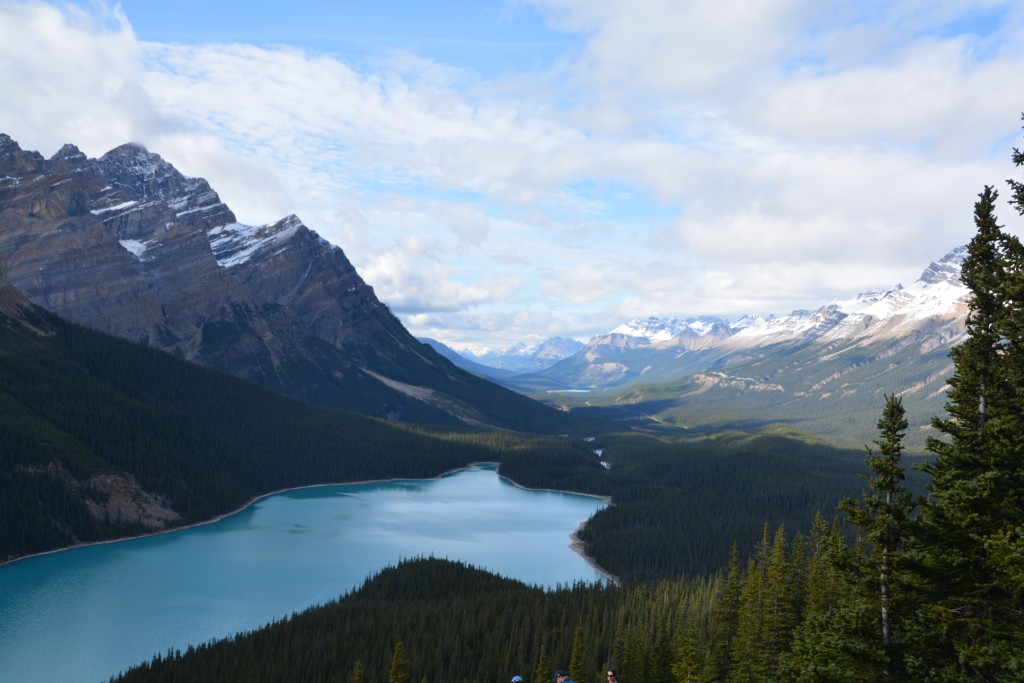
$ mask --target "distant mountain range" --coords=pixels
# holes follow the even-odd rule
[[[339,247],[331,245],[293,216],[262,226],[241,225],[204,179],[185,177],[159,156],[136,144],[125,144],[94,160],[67,144],[50,159],[21,149],[9,136],[0,134],[0,267],[12,284],[34,303],[73,322],[158,348],[195,362],[220,369],[302,400],[391,419],[563,432],[570,417],[460,369],[413,337],[360,277]]]
[[[570,338],[552,337],[537,345],[528,346],[523,342],[504,349],[489,349],[479,353],[465,352],[461,353],[436,340],[426,338],[421,340],[460,367],[484,376],[499,379],[545,370],[559,361],[572,356],[585,345],[581,342]]]
[[[714,317],[632,319],[581,346],[576,352],[539,371],[502,378],[506,385],[565,407],[583,408],[611,416],[634,415],[677,425],[741,423],[752,427],[778,420],[850,444],[870,442],[884,393],[902,394],[916,429],[909,441],[921,447],[928,419],[944,410],[946,379],[953,369],[947,353],[964,337],[968,290],[960,281],[960,267],[967,247],[958,247],[927,267],[914,284],[861,293],[809,310],[797,310],[783,317],[745,316],[734,322]]]

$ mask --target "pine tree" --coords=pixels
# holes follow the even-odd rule
[[[389,683],[409,683],[410,678],[409,663],[406,654],[404,645],[400,640],[394,647],[389,673]]]
[[[1009,178],[1008,183],[1012,191],[1013,197],[1010,201],[1011,205],[1015,206],[1019,213],[1024,216],[1024,183]],[[1024,152],[1017,148],[1013,148],[1012,162],[1017,166],[1024,166]],[[1024,119],[1024,113],[1021,118]]]
[[[1020,296],[1024,265],[1020,242],[1000,229],[995,214],[996,190],[986,186],[975,206],[976,232],[962,266],[962,279],[971,291],[966,340],[951,352],[955,373],[949,381],[948,419],[935,418],[932,423],[948,440],[929,439],[929,448],[937,457],[924,468],[931,476],[928,499],[922,506],[920,575],[929,596],[915,619],[915,649],[907,659],[912,672],[924,680],[1018,680],[1024,677],[1024,591],[1021,587],[1019,552],[1024,545],[1024,416],[1021,412],[1023,386],[1021,372],[1024,361],[1020,335],[1024,303]]]
[[[789,588],[789,562],[787,558],[787,545],[784,528],[780,526],[775,535],[764,574],[763,649],[760,658],[770,680],[778,680],[778,658],[788,647],[795,621],[791,596]]]
[[[887,395],[881,418],[878,422],[879,438],[873,442],[880,449],[877,455],[868,446],[866,462],[874,476],[866,479],[873,493],[863,496],[861,500],[844,499],[839,506],[858,529],[858,538],[869,545],[870,556],[856,556],[856,567],[865,581],[861,587],[869,604],[874,604],[877,615],[877,637],[886,661],[880,674],[888,675],[892,667],[892,653],[894,604],[899,604],[900,596],[893,594],[899,584],[897,573],[905,573],[905,564],[912,512],[915,506],[914,498],[902,485],[906,475],[901,463],[903,448],[902,442],[908,427],[902,400],[894,395]]]
[[[585,683],[589,678],[586,674],[586,668],[587,656],[582,635],[582,629],[578,627],[575,630],[569,668],[569,677],[577,683]]]
[[[734,542],[726,575],[721,584],[721,588],[712,608],[710,632],[710,651],[706,661],[704,675],[707,680],[723,680],[729,670],[730,652],[736,632],[741,592],[743,585],[743,579],[740,567],[738,545]]]
[[[761,655],[764,650],[764,582],[761,568],[757,566],[756,560],[750,559],[740,597],[736,632],[730,654],[732,664],[729,671],[728,681],[740,683],[750,683],[767,680],[766,673],[763,669]]]
[[[550,683],[552,673],[546,657],[546,653],[543,647],[542,647],[538,658],[537,665],[534,675],[534,683]]]
[[[789,562],[789,571],[788,588],[792,601],[794,618],[798,621],[804,612],[806,596],[809,562],[806,539],[803,534],[798,532],[794,537],[791,547]]]
[[[683,628],[675,658],[671,668],[673,683],[699,683],[706,680],[701,674],[704,669],[703,660],[703,653],[699,643],[697,628],[692,624]]]

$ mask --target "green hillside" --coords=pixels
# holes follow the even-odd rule
[[[226,374],[190,364],[176,357],[61,321],[35,308],[19,320],[0,316],[0,517],[0,558],[4,559],[81,542],[140,533],[202,520],[233,510],[258,495],[283,488],[321,483],[401,477],[431,477],[474,461],[500,461],[510,453],[537,451],[570,461],[586,461],[599,468],[590,452],[564,437],[546,438],[500,432],[441,429],[400,425],[343,411],[310,406]]]
[[[851,342],[823,348],[809,345],[768,347],[758,353],[713,364],[706,370],[689,374],[681,380],[647,384],[640,383],[622,391],[605,390],[581,394],[559,394],[559,400],[581,414],[626,421],[637,426],[672,426],[687,429],[761,429],[769,425],[783,424],[844,448],[859,448],[872,431],[885,394],[898,393],[903,397],[911,427],[906,446],[914,452],[923,454],[932,416],[945,414],[945,379],[953,370],[947,345],[924,350],[917,344],[890,346],[884,344],[856,345]]]

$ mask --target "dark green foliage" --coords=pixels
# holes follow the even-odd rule
[[[395,646],[392,655],[388,678],[388,683],[409,683],[410,678],[409,667],[409,662],[405,652],[405,646],[400,640]]]
[[[861,490],[860,475],[866,472],[861,454],[769,433],[747,434],[734,432],[672,441],[634,434],[603,437],[604,460],[610,463],[608,485],[614,504],[593,517],[580,534],[594,560],[613,574],[627,580],[657,578],[685,573],[710,574],[727,564],[734,541],[738,541],[743,559],[765,523],[807,529],[819,510],[833,510],[838,501]]]
[[[455,431],[412,427],[304,404],[225,374],[181,361],[170,355],[63,322],[38,310],[34,322],[54,332],[42,337],[17,324],[0,324],[0,509],[5,523],[0,526],[0,560],[80,542],[143,533],[142,525],[116,520],[102,521],[88,511],[88,500],[103,505],[104,495],[91,489],[90,479],[97,474],[120,474],[146,491],[166,497],[181,516],[179,523],[197,522],[237,508],[254,497],[277,489],[314,484],[374,479],[432,477],[474,461],[502,461],[503,454],[542,461],[550,452],[552,480],[544,479],[542,465],[535,476],[539,486],[551,481],[569,486],[585,480],[573,470],[600,469],[588,448],[564,438],[541,438],[503,432]]]
[[[926,596],[914,625],[916,653],[911,661],[912,672],[923,680],[1019,680],[1024,677],[1024,592],[1021,587],[1020,559],[1024,546],[1024,406],[1024,338],[1024,301],[1021,296],[1024,273],[1024,252],[1018,239],[1001,231],[993,210],[998,193],[986,186],[974,208],[977,231],[963,265],[963,280],[972,290],[967,340],[954,350],[955,375],[949,380],[948,418],[934,421],[947,440],[934,439],[928,444],[937,457],[925,469],[932,476],[927,503],[922,506],[920,573]]]
[[[506,431],[439,430],[398,425],[299,403],[229,376],[183,362],[171,356],[52,319],[56,335],[44,338],[6,328],[0,335],[0,403],[0,440],[4,467],[0,471],[0,505],[10,521],[0,533],[0,557],[10,557],[80,542],[144,532],[143,527],[99,521],[85,507],[89,479],[96,474],[127,473],[146,491],[166,496],[187,524],[232,510],[258,495],[283,488],[319,483],[402,477],[429,477],[476,460],[500,461],[502,474],[527,487],[571,490],[614,498],[615,504],[598,515],[581,535],[598,562],[623,578],[651,578],[712,572],[726,561],[733,539],[752,540],[765,519],[806,527],[814,512],[857,490],[856,476],[863,466],[847,453],[779,436],[731,434],[670,441],[635,435],[599,437],[612,469],[606,470],[592,452],[597,443],[558,437],[534,437]]]
[[[715,589],[714,581],[671,581],[622,587],[580,584],[555,591],[545,591],[448,561],[425,559],[403,563],[372,578],[363,587],[338,602],[313,609],[252,633],[158,658],[117,678],[125,683],[136,681],[346,681],[356,662],[364,662],[364,683],[387,683],[397,643],[403,643],[410,681],[452,682],[507,681],[516,673],[533,670],[536,683],[547,683],[554,668],[567,668],[576,651],[581,674],[576,683],[596,683],[615,649],[631,648],[632,653],[614,667],[624,681],[657,681],[638,667],[658,660],[657,647],[670,648],[683,624],[703,632],[707,624],[698,616],[707,609]]]
[[[849,499],[842,501],[840,507],[857,528],[861,539],[868,544],[868,553],[857,556],[856,574],[862,583],[854,624],[858,629],[848,636],[852,639],[863,634],[862,625],[875,624],[873,629],[867,629],[868,638],[862,649],[880,653],[873,659],[879,663],[878,670],[873,672],[873,679],[893,674],[901,667],[897,648],[893,642],[893,624],[907,619],[911,578],[907,573],[911,519],[916,503],[910,493],[903,488],[904,470],[901,461],[903,449],[902,442],[908,426],[900,397],[887,396],[881,417],[878,422],[879,439],[874,442],[880,450],[877,455],[867,448],[867,463],[874,475],[867,480],[873,493],[856,502]]]

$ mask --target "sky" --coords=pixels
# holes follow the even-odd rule
[[[48,2],[0,0],[0,131],[49,158],[67,142],[94,158],[125,142],[138,142],[188,175],[206,178],[243,224],[261,225],[291,214],[344,251],[365,281],[413,333],[468,351],[535,343],[556,335],[586,340],[633,318],[786,314],[865,291],[912,283],[930,263],[973,237],[972,203],[986,184],[1009,196],[1004,180],[1023,175],[1009,160],[1013,147],[1024,147],[1024,2],[995,0],[385,0],[197,1]],[[1024,233],[1022,219],[1000,199],[1000,219],[1010,232]]]

